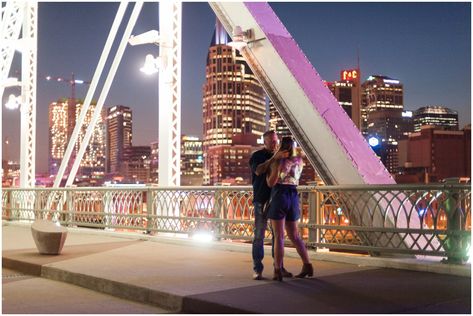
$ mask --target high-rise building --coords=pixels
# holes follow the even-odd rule
[[[270,99],[269,104],[269,129],[272,130],[276,131],[277,134],[279,138],[281,138],[285,136],[292,136],[292,135],[288,127],[277,110],[272,101]]]
[[[403,85],[399,80],[390,78],[386,76],[376,75],[371,75],[363,84],[364,96],[367,102],[366,105],[368,113],[382,109],[403,109]]]
[[[69,141],[68,132],[68,104],[66,100],[60,100],[57,102],[53,102],[49,104],[48,114],[49,118],[49,156],[48,154],[49,161],[48,163],[50,175],[55,175],[57,174],[66,149]]]
[[[80,176],[85,179],[90,178],[98,179],[103,178],[105,171],[105,154],[106,147],[105,114],[106,112],[103,108],[100,115],[80,164]],[[93,115],[95,110],[95,104],[91,104],[86,114],[84,123],[79,131],[78,140],[75,145],[75,152],[77,153],[84,138],[88,127],[91,124]],[[76,113],[75,120],[77,121],[83,106],[81,103],[76,103]]]
[[[157,184],[159,180],[159,143],[160,142],[156,141],[150,144],[151,153],[150,154],[150,183],[154,183]],[[182,184],[182,179],[181,182]]]
[[[395,109],[396,110],[389,110],[383,109],[381,110],[370,112],[370,122],[368,126],[368,134],[370,137],[375,136],[382,142],[386,142],[390,144],[396,144],[399,140],[407,138],[408,134],[414,131],[412,119],[412,112]]]
[[[249,162],[252,152],[260,148],[250,145],[220,145],[218,146],[211,146],[208,150],[207,155],[207,159],[209,166],[209,182],[213,185],[230,185],[251,184],[251,171],[249,167]]]
[[[466,127],[463,131],[449,131],[430,125],[426,126],[422,126],[420,132],[415,132],[409,135],[408,139],[400,141],[399,146],[399,163],[402,173],[395,179],[400,182],[437,182],[445,178],[458,177],[471,178],[471,126]]]
[[[69,106],[70,99],[61,99],[56,102],[52,102],[49,106],[49,170],[51,175],[57,174],[59,168],[66,149],[70,139],[70,128],[74,129],[83,105],[77,99],[74,106],[75,111],[70,111]],[[105,111],[102,110],[83,157],[79,166],[77,177],[82,179],[103,177],[105,169],[105,139],[104,116]],[[74,150],[71,156],[71,163],[75,158],[79,150],[87,129],[90,124],[95,108],[95,104],[91,104],[86,114],[84,123],[79,132],[78,139],[74,145]]]
[[[359,69],[351,69],[347,70],[342,70],[340,73],[340,81],[328,82],[327,85],[332,92],[335,97],[346,112],[352,120],[357,128],[360,129],[361,123],[361,94],[360,73]]]
[[[121,167],[120,175],[123,176],[125,183],[149,183],[150,179],[150,158],[151,150],[150,146],[132,146],[124,148],[123,153],[123,161],[120,167]]]
[[[186,186],[186,185],[201,186],[203,182],[203,156],[202,139],[195,136],[183,135],[181,137],[181,159],[180,163],[181,175],[181,185]],[[150,144],[151,151],[149,161],[150,159],[150,183],[158,183],[159,177],[159,162],[158,158],[159,148],[159,142],[157,141]]]
[[[121,169],[121,165],[124,160],[124,150],[132,146],[132,111],[129,107],[121,105],[110,107],[107,112],[106,127],[107,132],[106,133],[107,152],[106,157],[106,173],[119,174]]]
[[[220,167],[210,161],[208,153],[212,146],[233,145],[256,145],[256,141],[264,132],[266,125],[266,107],[264,90],[244,59],[238,51],[227,45],[229,38],[219,21],[217,20],[215,33],[208,51],[206,70],[206,78],[203,88],[203,141],[204,163],[204,184],[211,184],[227,178],[226,173],[218,172],[211,169]],[[234,143],[233,140],[239,140],[244,139],[246,143]],[[222,178],[210,176],[210,174],[221,174]],[[234,138],[235,135],[244,135],[244,138]],[[244,165],[248,168],[248,164]]]
[[[202,140],[195,136],[186,135],[182,135],[181,140],[181,185],[202,185],[203,181],[203,157]]]
[[[386,111],[383,117],[400,117],[403,109],[403,85],[399,80],[390,78],[386,76],[376,75],[372,75],[362,84],[363,98],[361,116],[362,116],[361,121],[362,133],[365,135],[369,134],[368,129],[375,119],[374,113],[381,110]]]
[[[427,125],[434,126],[441,129],[448,130],[459,130],[458,117],[458,112],[452,110],[448,108],[441,106],[425,106],[427,107],[422,107],[414,111],[414,130],[417,132],[421,130],[421,127]]]
[[[362,85],[363,91],[362,114],[362,132],[367,139],[376,138],[379,144],[373,148],[389,172],[394,173],[398,172],[397,146],[399,140],[406,138],[409,133],[412,132],[412,115],[409,111],[403,112],[403,86],[400,81],[386,76],[376,75],[371,75]]]

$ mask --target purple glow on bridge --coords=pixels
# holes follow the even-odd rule
[[[246,6],[275,49],[303,90],[316,110],[322,117],[333,134],[363,179],[366,184],[391,184],[396,182],[375,155],[359,131],[323,82],[321,78],[285,27],[267,3],[255,3],[247,2]]]

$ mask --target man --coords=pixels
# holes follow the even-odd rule
[[[252,247],[253,268],[254,272],[253,277],[254,280],[263,280],[262,272],[264,267],[262,261],[264,257],[264,240],[267,224],[267,214],[264,213],[265,205],[269,202],[271,191],[266,182],[266,177],[269,167],[274,160],[280,159],[283,154],[282,152],[275,154],[278,146],[279,140],[275,131],[270,130],[263,134],[264,148],[253,153],[249,161],[250,166],[252,173],[253,197],[254,213],[255,222],[254,237]],[[292,273],[287,272],[283,266],[281,270],[284,277],[292,277]],[[274,246],[274,236],[272,245]]]

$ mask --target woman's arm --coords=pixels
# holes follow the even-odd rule
[[[255,174],[258,176],[264,173],[266,173],[269,171],[268,170],[273,162],[278,160],[284,157],[284,155],[288,152],[286,151],[280,151],[278,150],[272,157],[263,163],[259,164],[256,169]]]
[[[278,178],[280,160],[275,160],[270,166],[270,171],[267,176],[266,180],[269,187],[274,187],[272,186],[276,185]]]

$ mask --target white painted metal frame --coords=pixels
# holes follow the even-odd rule
[[[159,5],[159,14],[160,32],[162,40],[160,44],[160,55],[164,60],[166,66],[159,73],[159,148],[159,186],[180,186],[180,146],[181,124],[181,73],[182,3],[179,1],[161,1]]]
[[[86,133],[83,139],[78,153],[75,159],[70,173],[66,182],[66,186],[72,185],[80,163],[84,154],[101,113],[102,109],[120,62],[122,58],[132,31],[143,5],[143,1],[136,2],[120,43],[116,54],[112,63],[111,68],[104,84],[103,89],[100,95],[90,123],[87,128]],[[71,141],[75,141],[73,138]]]
[[[3,84],[8,77],[16,48],[21,49],[22,57],[21,61],[22,77],[22,81],[20,133],[20,188],[34,187],[35,183],[35,148],[36,126],[36,88],[37,48],[37,1],[7,1],[5,5],[0,6],[2,13],[0,31],[0,100],[2,99],[5,86]],[[23,32],[21,40],[20,38],[20,31],[23,26]]]
[[[23,33],[22,38],[24,44],[22,52],[22,104],[20,108],[21,112],[21,130],[20,167],[20,187],[35,187],[35,179],[36,119],[36,84],[37,62],[37,11],[38,5],[36,1],[26,1],[24,11]]]
[[[84,123],[87,112],[101,76],[107,60],[118,30],[128,5],[129,1],[122,1],[119,7],[110,31],[105,45],[89,88],[79,117],[77,121],[64,155],[53,186],[55,188],[59,187],[67,167],[76,142],[81,129]],[[75,173],[70,172],[70,175],[71,181],[75,178]]]

